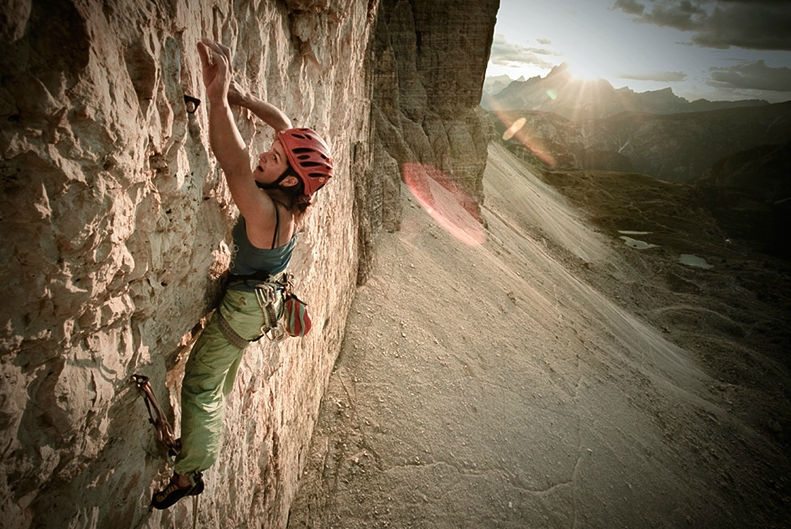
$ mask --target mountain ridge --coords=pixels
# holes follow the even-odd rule
[[[615,88],[605,79],[583,80],[572,75],[567,63],[555,67],[544,77],[536,76],[523,81],[514,80],[498,92],[491,91],[484,94],[481,104],[486,110],[512,110],[529,109],[556,113],[569,119],[580,120],[608,117],[624,111],[639,111],[663,114],[770,105],[767,101],[750,99],[737,101],[711,101],[704,99],[690,101],[675,94],[671,87],[645,92],[636,92],[629,87]],[[503,84],[503,79],[500,75],[497,82]]]

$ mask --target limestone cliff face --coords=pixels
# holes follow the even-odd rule
[[[223,2],[208,1],[14,2],[3,17],[0,104],[2,162],[0,204],[2,215],[2,367],[1,512],[4,527],[114,527],[170,525],[188,515],[187,503],[164,513],[148,513],[152,483],[170,472],[148,424],[145,405],[130,380],[131,373],[148,374],[164,408],[178,419],[179,387],[191,331],[215,302],[219,277],[228,265],[228,232],[237,213],[208,144],[206,102],[190,115],[184,95],[204,99],[196,41],[206,35],[232,47],[236,81],[287,111],[297,125],[312,126],[330,140],[338,176],[319,196],[302,232],[292,266],[301,292],[310,302],[316,329],[305,339],[251,346],[227,408],[221,462],[208,474],[202,526],[283,525],[296,484],[300,463],[326,379],[337,354],[356,277],[357,259],[353,174],[363,173],[369,157],[367,53],[375,6],[353,1]],[[240,110],[236,119],[252,152],[262,152],[272,140],[271,131]]]
[[[479,106],[499,0],[422,1],[418,0],[380,0],[373,50],[373,71],[374,87],[371,117],[375,130],[375,154],[371,171],[378,177],[365,179],[368,185],[361,193],[365,202],[360,205],[370,222],[361,226],[360,248],[364,254],[369,250],[373,238],[380,229],[397,230],[401,219],[399,195],[404,164],[414,164],[437,169],[461,186],[470,198],[469,209],[476,211],[483,198],[483,175],[487,154],[487,139],[491,126]],[[367,272],[367,261],[362,259],[359,280],[364,282]]]
[[[320,194],[301,232],[292,267],[299,291],[310,303],[315,329],[306,339],[251,345],[227,404],[220,463],[207,472],[199,523],[205,527],[285,527],[322,393],[342,340],[348,308],[380,227],[398,228],[399,163],[414,161],[434,164],[461,181],[478,200],[486,149],[476,111],[498,2],[440,1],[390,2],[338,0],[235,1],[11,1],[0,15],[0,151],[0,242],[3,301],[0,311],[0,447],[0,517],[3,527],[169,527],[189,522],[191,501],[162,512],[148,511],[153,482],[161,483],[171,471],[147,421],[145,405],[129,377],[136,372],[149,376],[159,401],[178,429],[180,381],[189,348],[218,295],[221,274],[227,269],[229,233],[237,212],[209,146],[205,101],[192,114],[184,96],[204,99],[196,42],[205,35],[232,47],[235,78],[243,87],[283,108],[297,126],[312,126],[330,140],[338,175]],[[235,118],[252,153],[267,149],[273,134],[245,111],[237,110]]]

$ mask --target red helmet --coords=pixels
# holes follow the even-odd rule
[[[329,149],[327,145],[316,132],[309,128],[293,128],[277,132],[277,136],[284,148],[291,167],[304,184],[304,191],[306,195],[311,195],[321,188],[333,175],[333,164]]]

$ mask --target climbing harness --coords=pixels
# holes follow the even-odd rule
[[[159,442],[163,444],[168,451],[168,455],[172,456],[176,456],[181,448],[180,440],[175,438],[172,427],[159,406],[156,398],[150,385],[148,376],[133,374],[131,379],[143,393],[144,399],[149,415],[149,421],[155,428]]]
[[[252,340],[248,340],[236,333],[221,313],[217,312],[218,324],[223,334],[232,345],[244,349],[250,342],[257,341],[265,336],[272,341],[281,341],[285,336],[300,337],[308,333],[311,327],[311,319],[305,302],[298,298],[294,291],[292,274],[286,272],[276,276],[264,275],[241,276],[235,275],[229,276],[229,288],[245,281],[254,289],[257,301],[262,311],[263,320],[259,336]],[[279,309],[278,303],[283,304]]]
[[[230,325],[218,308],[215,315],[217,319],[218,325],[220,330],[229,343],[235,347],[240,349],[244,349],[249,345],[250,341],[238,334]]]
[[[240,349],[246,348],[251,342],[255,342],[265,336],[273,341],[277,341],[283,337],[278,327],[277,303],[282,301],[284,293],[284,286],[277,280],[270,280],[257,283],[254,288],[256,299],[262,311],[263,317],[263,322],[260,328],[260,335],[252,340],[248,340],[237,333],[218,308],[215,315],[220,330],[230,344]],[[236,278],[231,284],[242,281]]]

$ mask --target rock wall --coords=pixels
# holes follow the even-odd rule
[[[220,275],[227,268],[229,231],[237,212],[208,145],[206,102],[188,114],[184,96],[204,99],[196,41],[207,35],[232,47],[236,81],[287,111],[297,125],[312,126],[329,139],[337,165],[337,178],[322,191],[302,231],[292,266],[301,292],[309,300],[316,329],[305,339],[251,346],[227,406],[221,462],[209,471],[199,519],[201,527],[283,526],[323,389],[340,345],[357,275],[356,227],[353,180],[370,163],[368,119],[371,87],[366,62],[377,4],[350,0],[223,1],[15,1],[4,5],[0,23],[2,87],[0,91],[0,184],[2,304],[0,309],[1,409],[0,527],[169,527],[190,522],[191,501],[164,512],[148,512],[153,482],[161,483],[171,471],[148,423],[145,405],[129,377],[134,373],[148,375],[165,411],[178,422],[180,379],[192,333],[216,300]],[[236,120],[253,153],[269,147],[272,131],[240,110]]]
[[[428,173],[439,171],[461,186],[469,198],[468,208],[476,214],[483,199],[483,173],[486,163],[488,139],[492,127],[479,104],[500,0],[380,0],[372,62],[374,88],[371,118],[375,128],[373,164],[369,171],[377,177],[364,179],[359,208],[368,221],[361,224],[359,246],[364,257],[369,254],[377,233],[382,229],[393,231],[398,229],[402,215],[400,196],[404,164],[425,167]],[[359,282],[364,282],[367,276],[369,259],[361,259]]]
[[[145,374],[178,433],[180,380],[190,347],[219,294],[221,278],[229,261],[227,242],[237,212],[208,144],[205,102],[193,114],[184,96],[204,99],[196,42],[205,35],[232,47],[236,82],[284,109],[297,126],[312,126],[330,140],[338,175],[320,194],[301,232],[292,267],[299,290],[310,303],[315,329],[306,339],[256,343],[248,349],[227,406],[220,462],[208,472],[198,520],[201,527],[284,527],[326,382],[343,339],[346,315],[357,282],[364,281],[379,229],[398,229],[402,164],[416,162],[438,167],[468,190],[472,205],[482,198],[482,176],[486,155],[485,129],[477,109],[498,1],[263,0],[51,1],[11,0],[0,14],[0,151],[0,243],[3,305],[0,309],[0,447],[0,524],[4,527],[169,527],[191,523],[192,502],[184,501],[164,512],[148,510],[151,492],[171,474],[167,459],[147,421],[145,403],[129,377]],[[273,133],[244,110],[236,110],[236,120],[253,153],[268,148]]]

